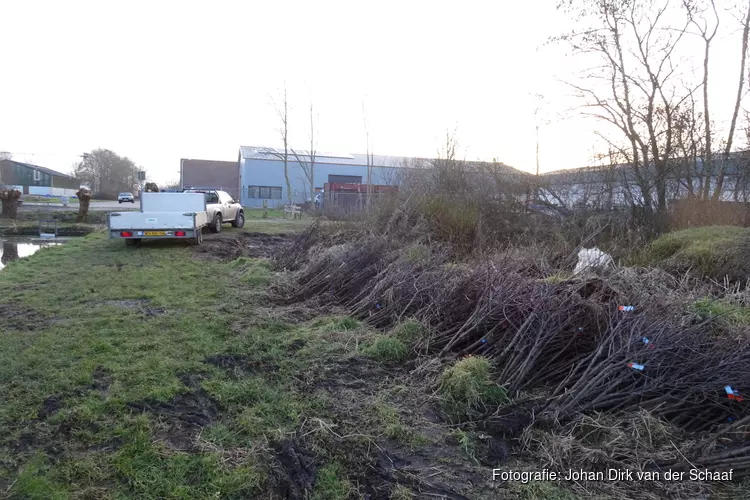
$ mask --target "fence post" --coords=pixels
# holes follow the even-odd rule
[[[268,204],[268,200],[263,200],[263,210],[264,208],[263,218],[267,218],[268,212],[267,214]]]

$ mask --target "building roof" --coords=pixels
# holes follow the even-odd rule
[[[363,166],[368,164],[367,154],[360,154],[320,152],[315,152],[315,163],[325,164]],[[280,156],[284,154],[284,150],[275,148],[254,146],[240,146],[240,155],[242,159],[265,160],[279,160]],[[428,162],[434,160],[430,158],[403,157],[379,155],[371,155],[374,166],[403,167],[419,162]],[[499,162],[489,162],[467,161],[468,164],[477,165],[483,163],[492,163],[511,173],[526,175],[526,173]],[[309,153],[305,150],[295,150],[304,162]],[[291,147],[288,153],[290,159],[295,160]]]
[[[53,176],[62,177],[71,179],[76,180],[76,178],[70,175],[66,174],[44,167],[36,165],[25,163],[10,159],[6,159],[2,161],[7,161],[28,168],[35,169]]]
[[[341,165],[355,165],[359,166],[368,164],[366,154],[333,153],[327,152],[315,152],[315,163]],[[249,146],[240,146],[240,154],[243,159],[270,160],[278,160],[280,155],[284,153],[283,149],[265,147]],[[378,155],[372,155],[374,166],[400,166],[401,161],[405,158],[401,157]],[[308,157],[309,153],[305,150],[295,150],[300,157]],[[294,159],[294,154],[290,148],[288,153],[290,158]]]
[[[617,164],[613,165],[590,166],[552,171],[540,174],[542,178],[553,184],[577,182],[585,183],[592,182],[602,182],[608,180],[614,180],[614,176],[621,178],[634,178],[632,164]],[[718,175],[718,168],[723,164],[725,176],[735,176],[740,170],[746,168],[750,158],[750,151],[737,151],[731,153],[725,164],[722,153],[717,154],[713,160],[712,176]],[[667,177],[671,178],[685,176],[685,167],[688,167],[691,175],[698,175],[704,173],[704,162],[702,158],[672,158],[668,167]],[[654,164],[650,163],[647,167],[642,167],[643,175],[652,177],[656,174]]]

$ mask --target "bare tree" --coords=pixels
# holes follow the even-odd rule
[[[696,27],[704,45],[703,62],[702,88],[703,94],[703,110],[705,146],[705,155],[703,161],[703,174],[709,181],[704,183],[702,197],[708,199],[710,191],[710,181],[713,171],[712,138],[712,130],[710,117],[709,94],[709,61],[711,44],[717,34],[720,22],[714,0],[709,0],[710,8],[706,6],[700,6],[696,0],[683,0],[683,4],[687,13],[690,24]],[[710,15],[713,19],[710,23],[705,13],[709,10],[713,13]]]
[[[568,1],[568,5],[574,7],[582,18],[593,20],[596,26],[581,33],[575,32],[560,38],[570,43],[575,52],[598,56],[599,64],[592,66],[587,74],[590,87],[570,83],[584,103],[583,113],[609,124],[620,133],[614,137],[602,132],[597,132],[632,168],[632,181],[636,183],[645,208],[649,213],[655,207],[659,213],[666,210],[667,178],[674,149],[674,115],[686,97],[676,97],[676,87],[673,82],[676,69],[672,59],[673,52],[685,35],[689,20],[675,27],[667,24],[669,1],[664,1],[657,5],[647,1],[614,2],[610,0],[589,0],[581,3]]]
[[[315,136],[316,130],[314,116],[314,110],[312,102],[309,107],[310,118],[309,141],[309,149],[306,151],[299,151],[291,149],[292,153],[302,169],[309,185],[309,199],[315,199],[315,188],[314,175],[317,145]]]
[[[725,145],[723,157],[718,173],[716,187],[712,199],[717,201],[722,193],[726,170],[726,166],[729,162],[732,145],[743,94],[744,83],[746,76],[745,71],[748,48],[748,39],[750,32],[750,2],[746,2],[746,13],[744,17],[741,49],[739,79],[737,89],[732,118]]]
[[[283,146],[283,151],[268,147],[264,147],[260,148],[261,152],[277,158],[283,162],[287,196],[287,200],[290,205],[293,203],[293,194],[290,181],[288,164],[289,156],[288,110],[287,88],[285,84],[280,103],[276,103],[272,96],[271,99],[279,119],[279,128],[277,129]]]

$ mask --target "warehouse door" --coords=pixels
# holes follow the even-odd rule
[[[362,184],[362,176],[335,175],[331,174],[328,177],[328,183],[333,183],[354,184]]]

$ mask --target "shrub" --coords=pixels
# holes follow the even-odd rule
[[[474,243],[479,223],[479,211],[477,207],[465,200],[456,200],[444,195],[433,195],[425,198],[420,208],[423,215],[428,220],[431,231],[439,240],[448,241],[459,246],[469,246]]]
[[[427,337],[428,331],[426,327],[421,322],[414,320],[408,320],[399,324],[398,324],[392,329],[391,334],[395,338],[399,339],[407,344],[412,344]]]
[[[398,364],[402,363],[408,359],[410,353],[409,349],[401,339],[389,336],[380,336],[375,342],[364,350],[365,355],[386,364]]]
[[[500,404],[508,400],[505,390],[491,380],[490,361],[483,357],[468,356],[447,369],[443,372],[438,390],[443,408],[448,415],[462,420],[471,418],[482,413],[491,406]]]

